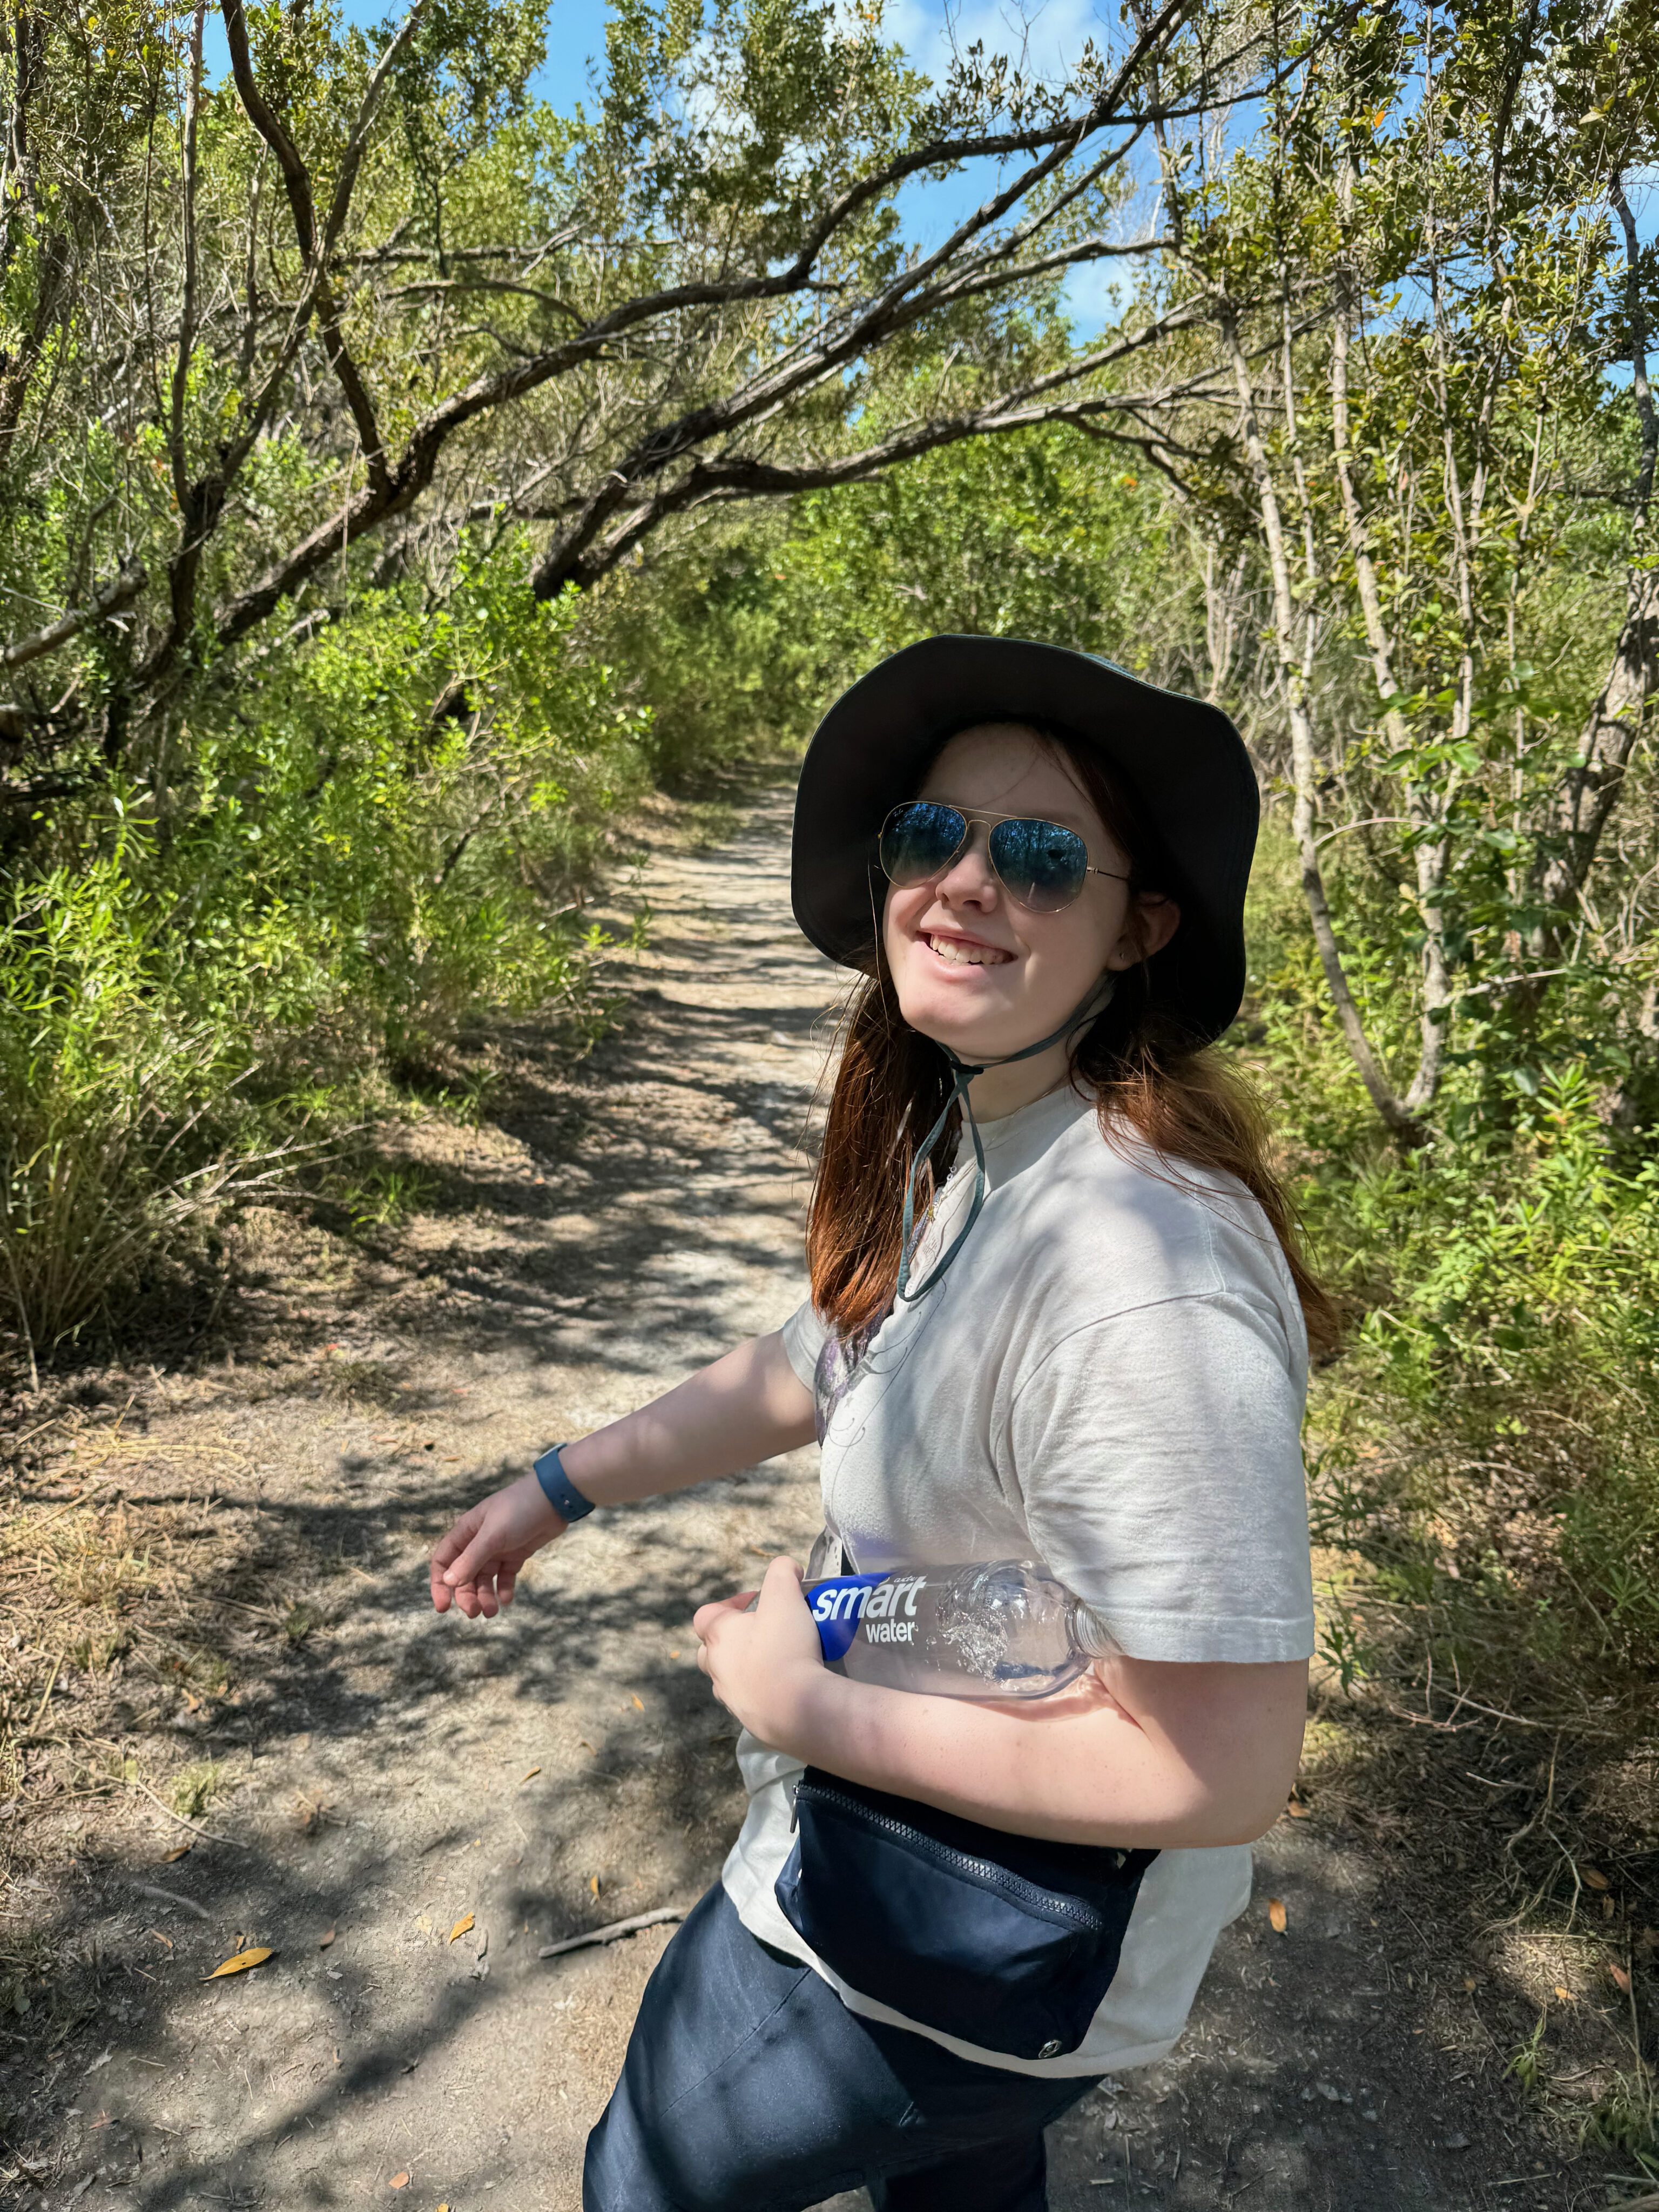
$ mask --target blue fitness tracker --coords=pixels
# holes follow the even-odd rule
[[[550,1505],[567,1523],[573,1523],[593,1510],[593,1504],[574,1487],[562,1465],[560,1446],[551,1446],[533,1462],[533,1469]]]

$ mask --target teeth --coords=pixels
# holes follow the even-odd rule
[[[994,947],[972,945],[957,940],[930,935],[927,941],[937,955],[951,964],[985,965],[1001,964],[1011,957],[1005,952]]]

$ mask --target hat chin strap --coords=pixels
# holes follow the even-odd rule
[[[894,1302],[915,1303],[927,1295],[939,1281],[956,1258],[982,1209],[987,1196],[985,1154],[969,1093],[971,1081],[994,1067],[1018,1063],[1042,1053],[1105,1011],[1115,995],[1118,977],[1109,969],[1099,979],[1085,999],[1059,1028],[1019,1051],[971,1063],[963,1060],[948,1045],[938,1045],[953,1071],[953,1083],[942,1110],[914,1158],[907,1182],[902,1215],[901,1258]],[[975,1155],[975,1188],[966,1221],[924,1283],[913,1291],[909,1287],[915,1202],[920,1175],[942,1134],[950,1113],[959,1100],[965,1112]]]

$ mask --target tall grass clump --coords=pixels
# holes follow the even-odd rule
[[[1659,1668],[1659,1164],[1611,1133],[1604,1096],[1581,1061],[1568,1060],[1516,1092],[1507,1127],[1326,1170],[1313,1203],[1318,1235],[1357,1314],[1349,1350],[1319,1394],[1319,1504],[1324,1533],[1370,1559],[1370,1595],[1419,1607],[1443,1640],[1447,1682],[1484,1673],[1557,1703]]]
[[[131,839],[123,837],[112,854],[3,889],[6,958],[0,965],[0,1316],[19,1340],[37,1386],[40,1360],[78,1330],[137,1276],[149,1254],[176,1240],[261,1169],[248,1160],[233,1098],[252,1062],[245,1030],[191,1008],[156,940],[153,916],[131,870]]]

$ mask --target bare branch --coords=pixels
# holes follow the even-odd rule
[[[0,648],[0,667],[9,672],[57,649],[93,623],[106,618],[133,601],[148,580],[147,570],[140,562],[124,565],[116,578],[96,592],[88,605],[70,611],[41,629]]]
[[[196,340],[198,271],[197,227],[198,141],[203,63],[203,43],[206,0],[197,0],[189,39],[188,71],[183,135],[181,246],[183,269],[182,297],[170,396],[168,447],[175,498],[182,514],[190,500],[189,469],[185,433],[185,415],[191,356]]]
[[[1659,450],[1659,422],[1648,379],[1645,312],[1641,291],[1639,248],[1636,228],[1620,177],[1615,177],[1609,189],[1608,200],[1620,218],[1625,240],[1626,264],[1626,302],[1630,338],[1629,357],[1632,371],[1632,391],[1640,425],[1642,457],[1638,479],[1636,498],[1638,518],[1646,520]]]
[[[1294,777],[1294,832],[1301,859],[1303,889],[1322,969],[1352,1060],[1378,1115],[1391,1132],[1409,1140],[1421,1139],[1422,1127],[1397,1095],[1370,1043],[1346,973],[1319,857],[1316,801],[1317,771],[1314,732],[1295,635],[1295,604],[1285,537],[1276,485],[1258,422],[1253,383],[1231,303],[1223,303],[1219,319],[1224,343],[1234,373],[1243,441],[1254,483],[1273,588],[1273,638],[1291,734]]]

